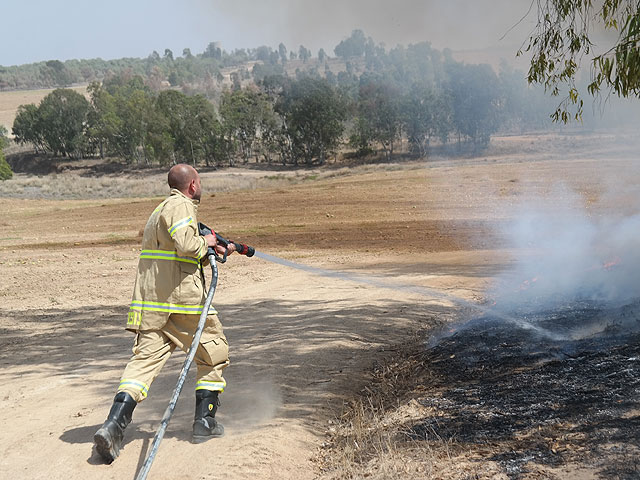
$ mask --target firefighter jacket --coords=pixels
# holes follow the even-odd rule
[[[190,199],[178,190],[172,189],[169,197],[159,204],[148,220],[144,230],[140,255],[132,300],[127,320],[127,329],[132,331],[161,329],[165,324],[172,313],[201,315],[205,298],[204,285],[204,275],[199,261],[207,256],[207,244],[205,238],[199,235],[197,223],[197,201]]]

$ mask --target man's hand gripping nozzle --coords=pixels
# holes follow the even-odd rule
[[[228,240],[216,233],[211,228],[200,222],[198,222],[199,233],[203,236],[213,234],[216,236],[217,244],[223,246],[225,249],[223,256],[221,258],[213,247],[209,247],[208,255],[213,255],[216,260],[221,263],[225,263],[227,258],[229,244],[233,244],[235,247],[235,251],[248,257],[252,257],[255,253],[255,249],[253,247],[238,243]]]

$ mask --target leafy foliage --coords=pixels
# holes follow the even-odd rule
[[[228,92],[223,96],[220,108],[220,113],[226,129],[231,139],[232,144],[238,148],[245,164],[254,153],[255,144],[260,133],[274,124],[273,118],[274,114],[270,101],[264,93],[250,89]]]
[[[43,151],[57,155],[81,157],[87,148],[85,131],[89,109],[89,104],[83,96],[73,90],[65,89],[56,89],[44,98],[39,106],[31,105],[20,106],[13,127],[13,133],[18,143],[31,143]]]
[[[442,143],[446,143],[449,135],[453,129],[451,105],[444,93],[436,91],[433,86],[422,84],[414,84],[409,92],[403,99],[402,111],[403,115],[403,124],[412,153],[422,156],[427,156],[430,143],[433,138],[439,139]]]
[[[426,42],[387,49],[357,29],[334,49],[340,58],[329,59],[322,49],[315,60],[304,46],[288,52],[283,43],[275,50],[268,46],[226,52],[213,42],[199,56],[184,48],[182,58],[165,48],[163,56],[155,52],[139,63],[123,62],[124,71],[107,73],[102,81],[91,81],[87,90],[89,100],[62,88],[53,92],[38,105],[21,105],[12,128],[17,143],[33,145],[37,151],[56,155],[118,157],[135,164],[166,164],[178,162],[212,165],[278,161],[284,165],[321,165],[346,145],[360,155],[381,153],[389,161],[405,140],[411,155],[427,156],[434,143],[444,145],[456,138],[456,148],[469,144],[475,149],[485,148],[498,128],[521,129],[544,124],[547,105],[542,88],[527,87],[525,74],[504,68],[498,77],[488,65],[467,65],[455,61],[450,51],[439,52]],[[68,63],[54,62],[48,67],[56,71],[73,70]],[[223,77],[219,67],[238,64]],[[254,61],[251,74],[245,61]]]
[[[334,49],[336,56],[344,58],[357,57],[364,55],[365,51],[366,39],[364,32],[358,29],[351,33],[350,37],[340,42]]]
[[[286,138],[284,144],[290,144],[294,163],[298,163],[296,158],[301,157],[308,166],[314,163],[323,164],[329,154],[333,152],[337,147],[344,130],[343,122],[346,117],[346,106],[338,94],[325,79],[306,77],[299,80],[291,82],[285,86],[276,105],[276,110],[282,117],[284,125],[283,134]]]
[[[4,126],[0,125],[0,181],[8,180],[13,177],[13,173],[11,169],[4,156],[4,148],[8,145],[9,141],[7,137],[7,132]]]
[[[526,50],[533,52],[528,77],[529,83],[540,83],[556,97],[562,92],[566,95],[552,115],[553,120],[566,123],[572,119],[579,120],[583,112],[583,103],[576,82],[579,67],[584,56],[591,55],[594,51],[591,33],[594,27],[600,26],[609,31],[617,32],[618,36],[614,44],[605,51],[591,58],[592,78],[586,89],[593,95],[600,93],[603,88],[623,97],[640,96],[640,4],[635,0],[603,0],[596,2],[592,0],[537,0],[538,18],[537,29],[529,39]]]
[[[13,175],[11,168],[7,162],[4,156],[4,154],[0,149],[0,181],[11,179]]]
[[[451,103],[453,122],[459,134],[467,136],[476,144],[483,148],[489,143],[490,135],[496,131],[499,125],[498,106],[499,93],[497,88],[498,80],[492,69],[487,65],[469,65],[453,63],[447,64],[448,76],[446,87]]]
[[[21,144],[31,144],[35,146],[36,151],[45,151],[44,140],[42,133],[41,119],[39,115],[37,106],[33,104],[19,105],[13,125],[12,130],[16,143]]]
[[[358,105],[357,134],[362,145],[368,145],[372,142],[378,143],[382,146],[386,159],[390,160],[393,154],[394,142],[399,139],[401,126],[400,117],[400,95],[389,85],[385,83],[369,82],[360,86]]]

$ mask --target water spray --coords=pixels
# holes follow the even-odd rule
[[[527,330],[533,331],[540,335],[555,341],[562,341],[565,337],[521,319],[499,312],[492,308],[474,303],[457,296],[426,287],[392,282],[382,278],[319,268],[297,263],[255,250],[255,256],[270,262],[307,272],[314,275],[354,282],[380,288],[403,291],[427,297],[443,299],[458,305],[478,310],[484,314],[490,315]]]
[[[264,260],[309,273],[314,275],[348,281],[396,291],[400,290],[427,297],[443,299],[462,306],[475,309],[518,326],[524,329],[533,331],[542,336],[555,340],[560,340],[564,338],[552,332],[532,324],[524,320],[500,313],[490,308],[470,302],[460,297],[426,287],[390,282],[384,279],[352,273],[324,269],[298,263],[258,251],[247,245],[233,242],[222,237],[204,224],[199,223],[199,230],[201,235],[215,234],[218,244],[225,247],[225,252],[221,258],[211,246],[208,251],[208,257],[212,270],[212,280],[195,333],[169,404],[165,412],[142,467],[136,476],[136,480],[145,480],[150,470],[184,384],[189,369],[193,361],[206,320],[207,314],[216,288],[218,275],[217,263],[225,263],[227,259],[228,246],[233,243],[237,252],[248,257],[255,256]]]

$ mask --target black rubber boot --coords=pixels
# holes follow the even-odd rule
[[[200,390],[196,390],[196,400],[195,415],[193,427],[193,443],[201,443],[212,438],[224,436],[224,427],[214,418],[219,404],[218,391]]]
[[[94,434],[94,441],[97,451],[106,462],[111,463],[118,457],[122,443],[125,429],[132,420],[132,413],[137,403],[127,392],[119,392],[115,397],[107,419],[99,430]]]

